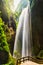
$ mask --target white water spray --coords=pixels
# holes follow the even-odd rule
[[[22,12],[20,16],[19,21],[18,27],[16,33],[15,43],[14,47],[14,51],[17,51],[20,55],[21,57],[30,56],[32,55],[31,50],[31,38],[30,40],[31,36],[31,19],[30,6],[30,2],[29,4]]]

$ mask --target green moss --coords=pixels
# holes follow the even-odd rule
[[[8,61],[9,55],[10,49],[9,51],[9,46],[7,42],[6,36],[4,32],[4,27],[3,29],[4,25],[4,24],[1,18],[0,19],[0,60],[1,64],[4,63],[6,63]]]
[[[15,57],[14,59],[10,53],[9,55],[9,59],[8,63],[2,65],[16,65],[16,61],[17,61]]]
[[[43,50],[41,50],[38,55],[37,57],[43,59]]]

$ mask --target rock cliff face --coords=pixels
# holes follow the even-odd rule
[[[41,50],[43,50],[43,0],[32,0],[32,2],[31,2],[31,23],[32,23],[32,40],[33,40],[32,42],[33,42],[33,51],[34,53],[33,53],[36,56],[40,53]],[[39,56],[42,57],[43,54]],[[43,53],[43,52],[42,53]]]

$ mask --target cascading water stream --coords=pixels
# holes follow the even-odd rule
[[[22,57],[27,56],[31,56],[31,50],[30,37],[30,7],[28,5],[27,8],[25,10],[24,22],[23,29],[23,35],[22,42],[23,40],[22,45]]]
[[[31,46],[31,38],[30,40],[31,36],[31,32],[30,34],[31,30],[31,19],[30,6],[30,1],[29,4],[22,12],[20,16],[19,21],[18,27],[16,33],[15,43],[14,48],[14,52],[17,51],[20,55],[21,57],[30,56],[32,55]],[[14,55],[13,54],[13,56],[14,56]]]

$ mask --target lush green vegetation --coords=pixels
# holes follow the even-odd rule
[[[9,0],[4,0],[4,1],[0,0],[0,63],[1,65],[15,65],[16,59],[15,58],[13,58],[12,53],[13,53],[13,47],[14,47],[15,32],[16,33],[16,30],[15,31],[16,27],[15,28],[13,27],[13,24],[15,25],[16,23],[14,18],[14,21],[13,21],[14,23],[12,24],[11,22],[11,27],[9,27],[9,20],[11,15],[12,15],[12,12],[9,6]],[[14,28],[14,29],[13,29]]]
[[[4,24],[1,18],[0,19],[0,57],[1,63],[5,63],[6,58],[8,61],[9,54],[9,50],[10,52],[9,47],[7,41],[6,36],[4,32]],[[3,56],[3,60],[2,58]],[[6,55],[6,56],[5,57],[5,55]]]
[[[11,23],[11,27],[9,27],[9,21],[10,17],[12,14],[12,12],[9,6],[9,0],[3,0],[5,1],[0,0],[0,64],[3,65],[15,65],[16,63],[16,59],[12,57],[14,56],[12,56],[14,44],[16,30],[16,25],[15,18],[14,18],[15,14],[12,18],[14,19],[13,21],[14,23]],[[13,27],[13,24],[14,24],[15,27]],[[13,30],[13,28],[14,28],[14,29]]]
[[[6,36],[6,35],[9,36],[6,34],[5,33],[5,29],[6,31],[5,26],[5,25],[1,18],[0,19],[0,63],[4,65],[10,65],[14,65],[16,61],[17,60],[13,58],[10,52],[9,46],[10,45],[6,42],[9,41]],[[3,60],[2,58],[3,56]],[[10,36],[9,37],[10,39]],[[6,64],[6,63],[7,63],[8,64]]]
[[[4,33],[4,24],[1,18],[0,19],[0,50],[4,50],[8,52],[9,52],[9,49],[8,44],[6,39],[6,35]]]

